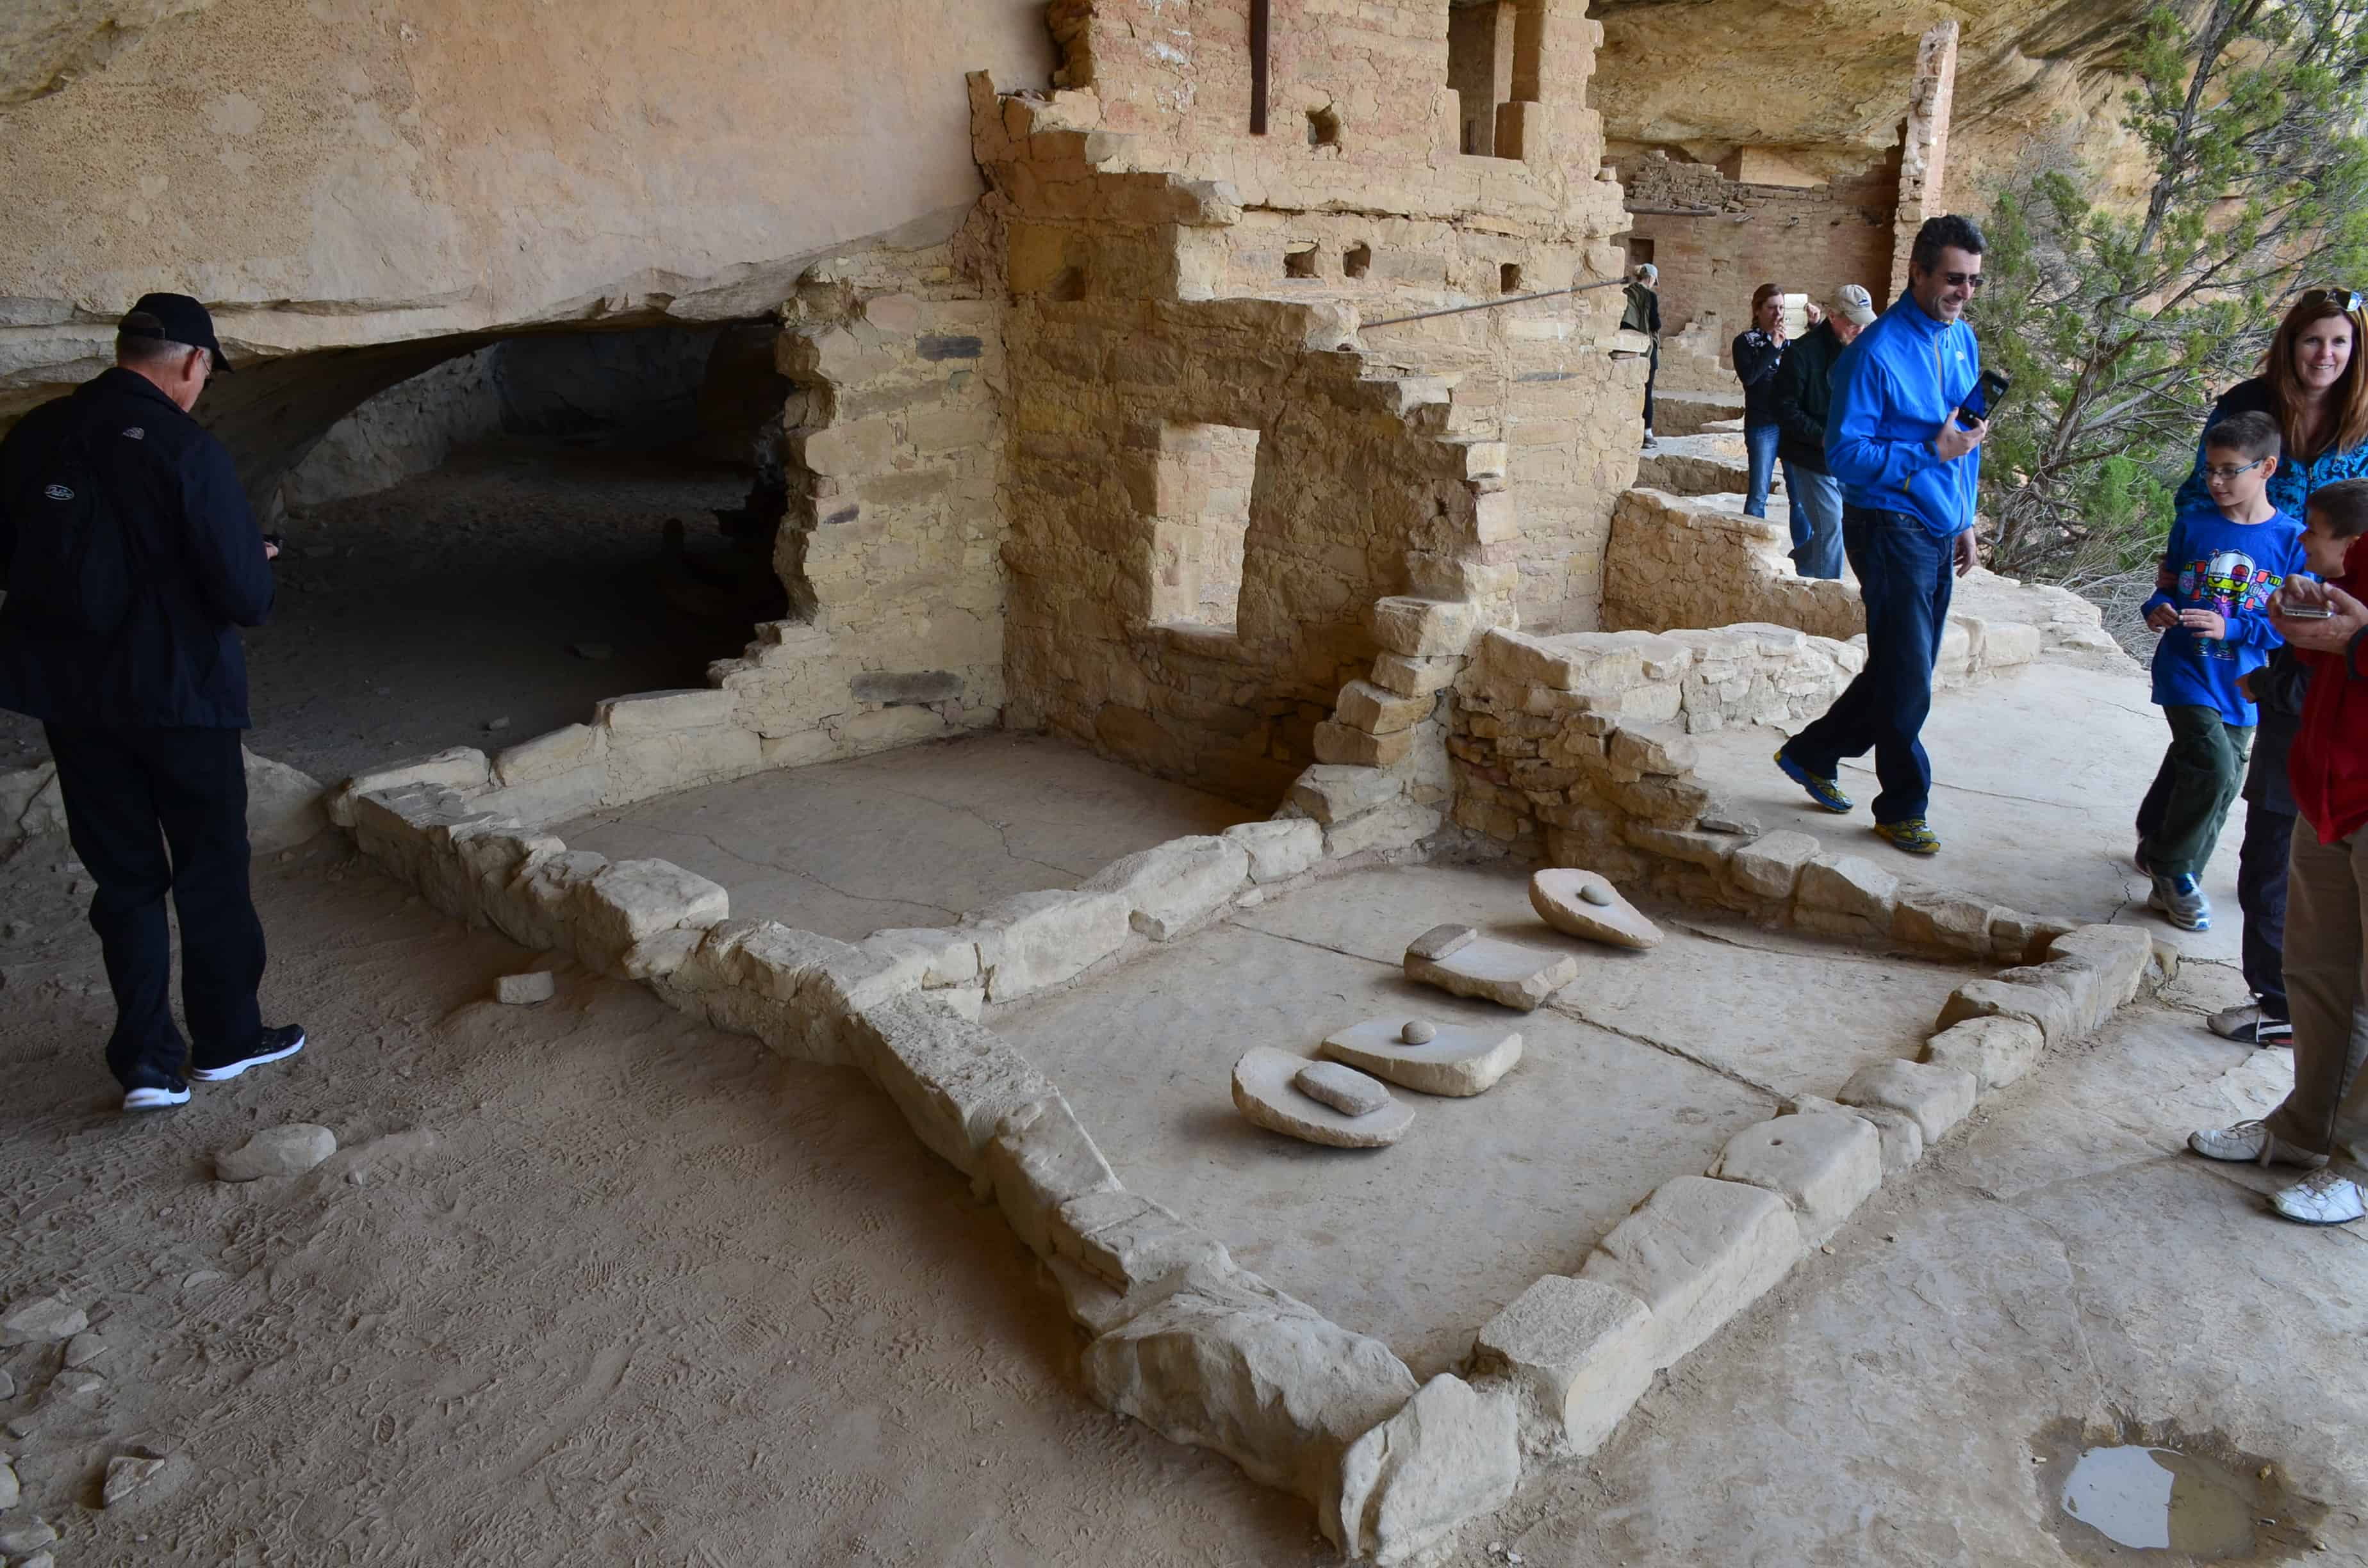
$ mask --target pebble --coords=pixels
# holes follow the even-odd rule
[[[160,1459],[126,1455],[108,1460],[102,1493],[102,1506],[113,1507],[154,1481],[164,1469],[165,1461]]]
[[[12,1306],[5,1317],[0,1317],[0,1345],[45,1343],[70,1338],[87,1327],[87,1317],[83,1309],[69,1304],[63,1297],[54,1295],[34,1298]]]
[[[1590,883],[1581,888],[1579,895],[1583,902],[1600,907],[1608,907],[1611,902],[1611,894],[1600,885]]]
[[[108,1347],[105,1340],[97,1334],[86,1331],[74,1336],[68,1344],[64,1356],[64,1365],[70,1369],[84,1367],[106,1353]]]
[[[183,1290],[194,1289],[223,1280],[228,1277],[221,1271],[210,1269],[199,1269],[185,1275],[180,1282]]]
[[[484,728],[489,732],[498,732],[506,730],[511,725],[511,719],[507,716],[500,716],[488,721]]]
[[[11,1465],[6,1462],[0,1462],[0,1512],[16,1507],[21,1494],[19,1482]]]
[[[51,1393],[83,1402],[94,1400],[107,1389],[107,1380],[99,1374],[85,1370],[71,1370],[62,1372],[52,1379],[49,1387]]]
[[[1406,1043],[1415,1045],[1428,1044],[1437,1038],[1436,1027],[1426,1020],[1411,1019],[1405,1024],[1400,1032],[1400,1039]]]
[[[4,1369],[0,1369],[0,1401],[13,1398],[16,1392],[16,1384],[13,1376]]]
[[[331,1130],[313,1124],[294,1123],[259,1131],[241,1148],[216,1155],[217,1175],[222,1180],[234,1182],[252,1180],[269,1176],[294,1176],[310,1169],[336,1151],[336,1141]]]
[[[549,1000],[555,994],[555,977],[550,971],[540,971],[502,976],[496,981],[495,994],[498,1002],[509,1005],[531,1005]]]
[[[12,1437],[21,1439],[29,1437],[38,1428],[39,1424],[37,1416],[28,1415],[11,1418],[6,1425],[6,1429]]]
[[[0,1531],[0,1552],[12,1556],[37,1551],[59,1540],[57,1532],[44,1520],[37,1517],[25,1525]]]

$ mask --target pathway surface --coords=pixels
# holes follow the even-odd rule
[[[1928,862],[1907,857],[1872,835],[1869,807],[1878,790],[1871,755],[1844,763],[1842,779],[1859,809],[1847,818],[1819,811],[1771,765],[1782,733],[1760,727],[1697,736],[1702,778],[1718,794],[1769,829],[1788,827],[1816,835],[1833,850],[1863,854],[1907,880],[1973,892],[2029,913],[2143,926],[2195,959],[2233,966],[2239,960],[2241,921],[2236,895],[2236,869],[2245,814],[2241,801],[2232,812],[2203,884],[2214,905],[2214,929],[2206,934],[2180,933],[2145,907],[2148,881],[2133,865],[2135,812],[2161,759],[2169,733],[2144,677],[2050,663],[1965,689],[1938,693],[1923,737],[1936,779],[1930,818],[1944,849]]]

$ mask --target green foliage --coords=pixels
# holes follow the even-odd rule
[[[1998,528],[1991,553],[2002,570],[2031,574],[2137,558],[2164,532],[2213,396],[2252,371],[2284,305],[2301,288],[2368,276],[2368,0],[2211,0],[2192,20],[2159,6],[2137,28],[2122,65],[2132,80],[2122,124],[2146,151],[2153,177],[2143,206],[2119,210],[2090,199],[2095,178],[2074,159],[2038,163],[1998,196],[1989,220],[1988,288],[1977,316],[1988,358],[2014,376],[2014,391],[1985,449],[1983,504]]]

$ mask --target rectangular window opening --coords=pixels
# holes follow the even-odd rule
[[[1523,286],[1523,272],[1520,264],[1505,263],[1500,265],[1500,292],[1510,295],[1521,292]]]
[[[1311,245],[1305,248],[1287,251],[1284,257],[1285,276],[1295,278],[1313,278],[1317,277],[1318,251]]]
[[[1447,85],[1458,94],[1458,150],[1468,155],[1521,158],[1523,123],[1519,109],[1507,112],[1516,100],[1535,97],[1539,74],[1537,59],[1542,17],[1534,13],[1542,9],[1542,0],[1449,0]]]
[[[1343,276],[1351,278],[1363,278],[1369,275],[1372,258],[1372,249],[1369,244],[1360,244],[1350,247],[1343,253]]]
[[[1154,622],[1233,632],[1237,627],[1251,498],[1258,462],[1259,433],[1257,429],[1215,425],[1173,423],[1162,426],[1156,474],[1150,611]]]

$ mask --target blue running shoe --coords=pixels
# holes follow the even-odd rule
[[[1801,786],[1820,808],[1838,814],[1846,813],[1853,809],[1854,802],[1841,791],[1835,778],[1818,777],[1788,757],[1782,748],[1774,756],[1774,763],[1784,774]]]
[[[2154,875],[2148,903],[2150,907],[2161,912],[2173,926],[2190,932],[2207,932],[2211,926],[2211,905],[2194,876],[2183,873],[2176,876]]]

